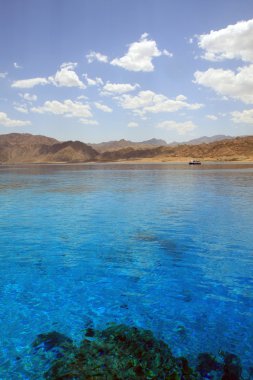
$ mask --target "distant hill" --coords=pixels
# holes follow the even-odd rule
[[[231,138],[226,135],[226,139],[218,140],[219,136],[214,136],[215,141],[211,142],[202,142],[207,138],[201,138],[202,143],[198,144],[192,142],[197,140],[192,140],[186,144],[174,145],[169,145],[165,141],[153,139],[139,143],[133,143],[130,147],[128,140],[121,140],[116,142],[100,143],[104,144],[101,151],[89,145],[79,141],[72,141],[60,142],[52,138],[27,134],[18,134],[0,135],[0,163],[4,164],[25,163],[61,163],[94,162],[127,161],[137,160],[162,162],[171,161],[187,161],[191,159],[209,160],[216,161],[253,161],[253,136]],[[123,147],[119,149],[113,149],[120,146],[120,143]],[[160,145],[162,141],[165,145]],[[107,146],[107,150],[103,149]]]
[[[168,143],[164,140],[155,138],[139,142],[135,142],[123,139],[114,141],[111,141],[94,144],[88,144],[100,153],[117,151],[117,150],[130,148],[139,149],[149,149],[154,147],[165,146],[171,146],[186,145],[184,144],[191,145],[196,145],[204,143],[209,143],[223,140],[227,139],[231,139],[234,137],[223,135],[217,135],[210,137],[204,136],[199,138],[184,142],[176,142]]]
[[[197,145],[205,143],[210,143],[223,140],[233,139],[233,137],[225,135],[214,135],[216,136],[209,137],[205,136],[188,141],[183,144],[192,145]]]
[[[209,143],[213,142],[218,141],[229,139],[233,139],[234,137],[229,136],[225,135],[215,135],[210,137],[206,136],[203,136],[199,138],[194,139],[183,142],[178,142],[174,141],[174,142],[167,144],[170,146],[175,146],[188,144],[186,145],[197,145],[205,143]]]
[[[127,148],[112,152],[105,152],[100,156],[100,160],[111,161],[129,160],[144,159],[154,161],[186,161],[193,158],[195,159],[215,161],[241,161],[239,160],[253,161],[253,136],[249,136],[245,137],[239,137],[195,145],[191,144],[185,144],[174,146],[169,146],[146,149],[139,149]]]
[[[115,151],[124,148],[129,148],[131,147],[135,149],[145,149],[160,146],[166,146],[167,144],[166,140],[152,138],[154,139],[152,139],[140,142],[134,142],[127,140],[123,139],[115,141],[104,142],[95,144],[88,144],[90,145],[96,150],[101,153],[108,151]]]

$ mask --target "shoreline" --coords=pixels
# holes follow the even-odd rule
[[[184,160],[186,159],[178,160],[157,160],[139,159],[134,160],[128,160],[106,161],[72,162],[26,162],[4,163],[0,163],[0,168],[8,167],[33,166],[73,166],[102,165],[124,165],[131,164],[135,165],[142,164],[157,165],[155,164],[164,165],[169,164],[182,165],[188,165],[190,160]],[[229,165],[244,164],[253,165],[253,159],[251,160],[200,160],[202,165]]]

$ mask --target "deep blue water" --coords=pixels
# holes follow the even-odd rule
[[[199,352],[209,351],[216,354],[221,350],[239,354],[246,369],[252,364],[253,335],[253,165],[204,165],[192,168],[187,165],[158,164],[148,165],[109,164],[105,165],[0,167],[0,292],[1,296],[0,313],[0,379],[40,379],[41,369],[31,353],[30,345],[38,333],[57,330],[80,341],[85,326],[90,325],[101,328],[111,321],[133,325],[151,329],[155,335],[169,343],[175,355],[185,355],[193,360]]]

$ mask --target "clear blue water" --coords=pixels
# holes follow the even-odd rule
[[[233,352],[240,356],[245,367],[252,365],[253,337],[253,165],[204,165],[192,168],[187,165],[158,164],[148,165],[103,165],[0,167],[0,292],[1,296],[0,313],[0,379],[40,379],[42,371],[31,352],[30,345],[38,333],[57,330],[80,341],[85,326],[103,327],[110,321],[129,324],[151,329],[155,335],[169,343],[175,355],[185,355],[191,360],[200,352],[208,351],[216,354],[221,350]]]

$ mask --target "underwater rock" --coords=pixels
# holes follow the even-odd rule
[[[210,354],[205,352],[206,353],[201,353],[199,354],[197,359],[198,363],[196,370],[200,373],[202,377],[206,377],[210,372],[220,370],[222,369],[222,365],[217,361],[215,357]]]
[[[197,378],[195,374],[195,377],[194,377],[194,373],[192,369],[189,365],[188,361],[185,357],[181,357],[177,359],[177,362],[180,367],[182,370],[183,379],[186,380],[190,379],[195,378]]]
[[[94,329],[90,327],[86,329],[85,336],[88,337],[94,337],[95,333]]]
[[[224,355],[223,353],[224,359],[224,365],[223,369],[224,373],[223,372],[222,380],[239,380],[241,379],[242,369],[240,359],[235,354],[229,353],[225,353]]]
[[[38,335],[32,345],[35,351],[42,350],[46,352],[53,350],[56,354],[56,357],[60,357],[64,355],[64,352],[69,350],[69,349],[73,347],[73,340],[63,334],[60,333],[55,331],[53,331],[48,333]]]
[[[70,338],[60,333],[53,331],[46,334],[40,334],[33,343],[34,353],[39,355],[44,352],[41,358],[45,363],[44,378],[48,380],[142,380],[199,380],[203,379],[236,380],[242,380],[242,370],[240,359],[234,354],[225,352],[221,353],[222,360],[218,361],[215,357],[206,352],[198,355],[196,371],[191,367],[185,357],[174,357],[168,345],[161,340],[155,338],[151,331],[120,324],[111,323],[104,330],[97,330],[89,325],[84,331],[84,337],[79,346],[75,346]]]
[[[65,351],[63,356],[53,361],[51,367],[44,375],[45,379],[50,380],[65,380],[69,379],[76,380],[86,379],[129,380],[141,379],[146,380],[164,379],[169,380],[193,380],[199,378],[189,366],[187,360],[183,358],[179,359],[174,358],[170,349],[166,343],[155,338],[151,331],[123,325],[111,324],[108,328],[101,330],[86,331],[85,336],[79,347],[73,347],[72,350]],[[92,335],[92,340],[85,338]]]

